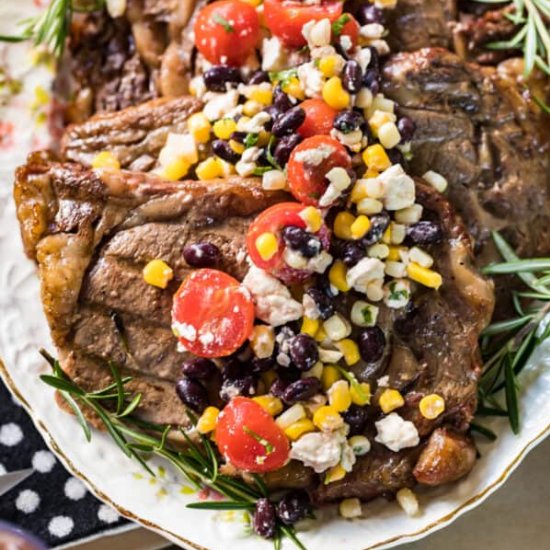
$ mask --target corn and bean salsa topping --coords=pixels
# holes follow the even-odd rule
[[[174,298],[173,330],[181,348],[197,356],[185,362],[177,391],[183,402],[199,416],[196,428],[201,434],[211,434],[228,463],[247,472],[266,472],[283,467],[290,459],[301,461],[329,483],[342,479],[372,446],[367,433],[377,433],[373,439],[393,451],[418,445],[419,436],[414,424],[398,414],[406,399],[385,377],[368,381],[361,376],[361,365],[381,362],[387,350],[387,335],[378,322],[384,311],[407,308],[416,290],[437,291],[444,282],[427,247],[442,240],[439,224],[424,218],[423,206],[416,201],[414,180],[403,170],[403,161],[409,154],[414,125],[380,90],[380,58],[388,53],[383,9],[393,9],[395,0],[380,0],[366,4],[356,16],[345,12],[341,1],[219,0],[202,9],[195,24],[195,40],[205,72],[191,81],[191,93],[204,102],[203,110],[189,117],[186,132],[169,134],[154,172],[167,180],[223,178],[232,175],[261,178],[265,190],[287,190],[291,198],[262,212],[249,227],[246,244],[251,268],[242,283],[212,268],[221,252],[210,242],[195,243],[184,250],[185,262],[198,269],[184,281]],[[147,283],[164,289],[173,276],[170,266],[158,258],[146,265],[143,275]],[[434,420],[445,411],[445,401],[436,394],[422,396],[417,409],[426,420]],[[218,405],[211,404],[205,383],[222,371]],[[362,514],[357,498],[341,502],[340,513],[349,518]],[[441,192],[446,188],[445,178],[430,170],[423,178]],[[94,167],[117,168],[117,159],[105,152],[95,159]],[[408,490],[397,498],[407,509],[414,509],[414,495]],[[367,429],[372,407],[379,411],[374,427]]]

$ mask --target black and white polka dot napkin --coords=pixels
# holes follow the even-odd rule
[[[127,523],[113,509],[97,500],[87,490],[82,482],[69,474],[55,457],[48,449],[23,408],[18,405],[0,380],[0,473],[32,467],[35,471],[30,477],[0,498],[0,519],[16,525],[40,538],[50,548],[70,543],[122,527]]]

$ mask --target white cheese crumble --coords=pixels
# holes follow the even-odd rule
[[[198,152],[194,138],[189,134],[183,134],[169,133],[165,144],[159,154],[159,161],[160,165],[165,167],[175,160],[182,158],[190,164],[195,164],[198,160]]]
[[[239,93],[237,90],[231,90],[224,93],[214,93],[210,92],[205,95],[206,103],[203,110],[204,115],[206,116],[208,120],[213,121],[221,119],[238,105]]]
[[[320,312],[315,301],[309,294],[305,293],[303,296],[302,302],[304,310],[304,315],[310,319],[318,319],[320,316]]]
[[[366,293],[368,285],[373,281],[385,278],[384,277],[384,263],[380,260],[376,258],[364,258],[348,271],[346,277],[348,285],[359,292]]]
[[[197,332],[195,327],[191,325],[186,323],[182,323],[175,321],[172,324],[172,330],[174,334],[178,337],[182,337],[191,342],[195,341],[197,336]]]
[[[415,202],[415,189],[414,180],[405,173],[401,165],[396,164],[386,170],[376,178],[377,183],[382,186],[383,197],[382,198],[386,209],[391,211],[398,210],[412,206]]]
[[[356,459],[352,449],[347,443],[345,431],[340,429],[339,431],[324,433],[310,433],[303,436],[292,444],[289,458],[301,461],[305,465],[312,468],[317,473],[321,473],[340,463],[342,459],[342,465],[347,471],[351,471]]]
[[[377,434],[375,441],[382,444],[395,453],[405,448],[415,447],[419,444],[420,440],[418,432],[414,424],[410,421],[406,421],[396,413],[392,413],[375,423]]]
[[[250,133],[259,133],[263,130],[265,125],[272,117],[266,111],[261,111],[248,120],[244,117],[238,121],[237,125],[239,131]]]
[[[262,187],[267,190],[282,190],[287,187],[287,183],[286,176],[284,171],[278,170],[270,170],[264,173],[262,177]]]
[[[332,154],[335,152],[335,147],[328,145],[320,145],[319,147],[311,149],[307,149],[302,151],[297,152],[294,157],[296,161],[301,162],[307,164],[311,166],[318,166]]]
[[[330,19],[326,18],[319,21],[310,21],[303,25],[302,30],[302,35],[307,41],[310,48],[327,46],[330,44],[331,32],[331,24]]]
[[[324,82],[322,73],[311,63],[305,63],[299,66],[297,70],[297,75],[307,97],[319,97],[321,94]]]
[[[278,71],[284,69],[287,54],[280,40],[275,36],[271,38],[264,38],[262,42],[262,69],[266,71]]]
[[[243,177],[251,175],[254,171],[256,167],[256,161],[261,154],[261,150],[257,147],[250,147],[244,151],[242,155],[240,160],[236,163],[235,168],[238,174]]]
[[[355,61],[357,61],[360,66],[363,73],[365,72],[371,61],[372,54],[369,48],[363,48],[358,50],[354,57]]]
[[[302,304],[293,299],[288,288],[277,279],[273,277],[266,272],[252,265],[243,281],[243,285],[251,292],[255,303],[255,309],[256,317],[265,322],[273,326],[279,326],[297,320],[303,316],[303,309]]]

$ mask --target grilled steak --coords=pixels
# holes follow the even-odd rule
[[[468,235],[447,201],[440,194],[417,181],[417,200],[442,227],[444,238],[430,252],[436,259],[437,268],[446,282],[438,293],[428,292],[417,294],[411,308],[405,312],[399,312],[383,323],[392,346],[384,362],[374,374],[371,365],[361,365],[354,369],[359,378],[368,379],[388,375],[390,387],[399,389],[405,398],[406,406],[398,410],[400,415],[414,422],[423,441],[422,447],[393,452],[376,442],[370,452],[359,459],[352,472],[342,480],[319,486],[315,493],[316,501],[324,502],[357,496],[365,500],[392,493],[403,487],[411,486],[418,482],[438,485],[452,481],[468,473],[473,466],[476,452],[472,441],[466,434],[476,408],[477,384],[481,369],[481,364],[477,344],[479,333],[490,319],[493,307],[492,284],[483,279],[472,267],[473,257]],[[434,393],[444,396],[447,411],[435,421],[428,421],[419,414],[418,403],[421,397]],[[439,468],[434,467],[435,456],[440,459]],[[391,312],[386,311],[379,314],[383,317]]]
[[[449,199],[463,217],[483,253],[491,229],[501,229],[522,256],[541,255],[550,252],[550,138],[548,128],[534,103],[528,101],[515,84],[493,69],[463,62],[453,53],[435,48],[392,56],[384,69],[383,92],[398,103],[402,112],[413,119],[417,128],[412,143],[413,158],[409,166],[413,174],[420,175],[431,169],[443,174],[449,181]]]
[[[170,326],[171,297],[189,269],[182,257],[182,247],[188,242],[205,239],[217,245],[222,254],[219,268],[242,279],[249,265],[245,262],[244,241],[246,229],[253,216],[277,200],[280,195],[265,193],[256,181],[243,182],[238,178],[222,181],[167,183],[138,173],[106,174],[102,176],[78,165],[52,162],[43,154],[33,154],[27,165],[18,171],[15,195],[26,253],[38,262],[44,308],[63,367],[69,375],[86,388],[99,388],[111,379],[105,360],[114,360],[124,372],[134,375],[133,386],[145,396],[140,410],[144,416],[160,423],[181,423],[184,417],[184,407],[175,394],[174,386],[184,354],[179,353]],[[166,291],[147,285],[142,278],[142,268],[150,259],[163,258],[174,268],[175,279]]]
[[[170,131],[180,133],[186,129],[186,119],[201,108],[201,102],[189,96],[184,96],[174,99],[161,98],[115,113],[98,114],[83,124],[75,124],[68,127],[61,144],[62,155],[65,159],[89,165],[95,155],[104,150],[108,150],[115,154],[122,167],[142,171],[148,171],[153,167]]]

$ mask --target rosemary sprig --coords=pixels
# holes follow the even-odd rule
[[[528,77],[536,66],[546,74],[550,76],[550,34],[548,23],[550,16],[550,0],[509,0],[515,9],[505,16],[517,26],[518,30],[512,38],[506,41],[498,41],[487,44],[487,48],[501,50],[522,49],[524,58],[524,76]],[[480,2],[490,4],[502,4],[502,0],[476,0]]]
[[[488,275],[498,275],[515,274],[531,291],[513,291],[513,302],[517,317],[493,323],[482,333],[481,344],[484,366],[479,392],[478,416],[507,416],[513,431],[517,434],[520,429],[517,376],[524,368],[535,349],[550,336],[550,258],[520,259],[506,241],[498,232],[493,232],[493,239],[497,248],[505,262],[486,266],[482,271]],[[505,391],[506,409],[496,401],[495,394],[503,390]]]
[[[50,49],[56,56],[60,56],[63,52],[69,31],[73,13],[78,12],[85,12],[98,10],[103,8],[106,0],[52,0],[47,9],[40,15],[20,22],[22,29],[20,34],[7,36],[5,35],[0,35],[0,41],[10,42],[14,43],[32,40],[36,46],[44,45]]]
[[[199,443],[194,442],[186,432],[178,427],[147,422],[132,416],[141,399],[141,394],[133,394],[125,389],[132,377],[122,377],[116,365],[110,361],[109,366],[114,380],[112,384],[93,392],[87,392],[67,377],[61,368],[59,362],[44,350],[40,352],[51,366],[52,374],[41,375],[42,381],[56,389],[74,412],[85,433],[87,441],[91,440],[92,432],[82,409],[92,411],[100,420],[108,433],[124,454],[140,463],[151,476],[156,475],[147,463],[149,456],[157,456],[167,461],[197,489],[207,487],[225,496],[227,500],[188,504],[188,508],[215,510],[244,510],[253,514],[257,500],[268,495],[267,489],[260,476],[253,476],[255,484],[250,485],[239,479],[223,475],[219,470],[219,455],[209,439],[201,434]],[[278,523],[275,537],[273,541],[276,548],[280,548],[282,536],[286,536],[301,550],[306,550],[299,540],[293,527]],[[178,447],[168,439],[170,432],[179,430],[187,445]]]

